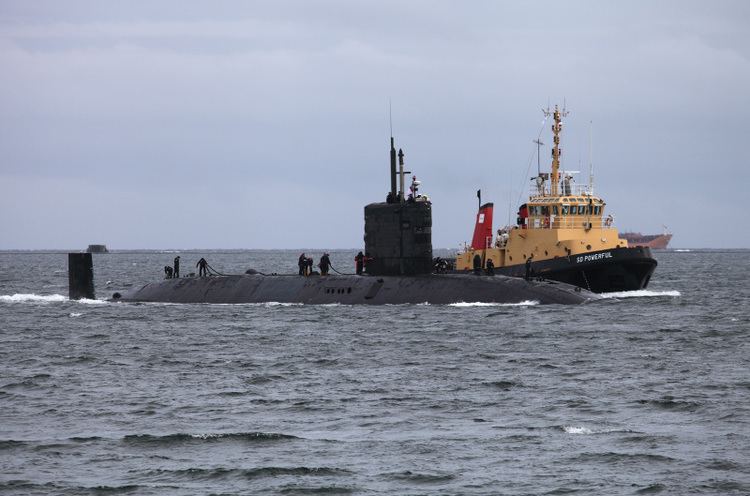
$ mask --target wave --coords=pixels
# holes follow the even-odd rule
[[[166,478],[170,479],[175,478],[195,480],[209,480],[229,478],[251,479],[263,477],[290,476],[332,476],[348,474],[350,470],[328,467],[309,467],[303,466],[289,467],[269,466],[243,469],[237,468],[192,468],[172,470],[166,469],[158,469],[147,472],[146,476],[156,477],[162,479]]]
[[[465,307],[503,307],[526,306],[533,306],[538,305],[541,303],[535,300],[526,300],[521,302],[515,303],[506,303],[484,302],[462,302],[449,304],[449,306],[462,308]]]
[[[12,295],[0,295],[0,302],[10,302],[14,303],[19,302],[39,302],[43,303],[67,301],[69,299],[62,295],[57,294],[47,295],[40,295],[28,293],[17,293]]]
[[[687,249],[675,249],[672,251],[677,252],[690,252],[693,250]]]
[[[118,494],[137,493],[142,491],[146,486],[131,484],[116,486],[101,485],[97,486],[64,486],[52,482],[42,483],[37,483],[26,480],[8,480],[0,483],[0,492],[4,492],[4,490],[23,490],[22,494],[63,494],[90,494],[97,495]],[[166,486],[159,486],[162,489]]]
[[[676,459],[668,456],[649,453],[628,453],[616,452],[590,453],[583,453],[572,458],[573,461],[587,463],[594,462],[598,463],[603,462],[615,464],[624,463],[632,463],[637,461],[641,461],[649,463],[658,462],[665,462],[669,463],[677,461]]]
[[[387,474],[390,477],[397,480],[406,481],[414,483],[424,483],[428,484],[435,483],[443,483],[455,479],[455,476],[449,473],[427,473],[413,472],[407,470],[407,471],[395,473]]]
[[[635,494],[654,494],[659,493],[666,489],[665,485],[660,483],[656,483],[644,487],[637,490]]]
[[[677,297],[681,296],[680,291],[674,290],[655,291],[649,290],[632,290],[634,291],[629,291],[605,293],[599,294],[603,298],[621,298],[644,297],[662,297],[666,296],[671,297]]]
[[[523,387],[523,385],[519,382],[507,380],[496,380],[498,381],[485,382],[481,384],[495,388],[506,391],[516,387]]]
[[[671,411],[683,411],[690,412],[698,410],[702,407],[702,403],[691,401],[679,400],[669,396],[667,396],[660,399],[645,399],[639,400],[636,402],[643,405],[647,405],[655,407],[659,409]]]
[[[27,444],[26,442],[9,439],[0,440],[0,451],[4,450],[13,449],[24,446]]]
[[[240,441],[247,442],[278,441],[300,439],[296,436],[278,433],[252,432],[244,433],[219,433],[197,434],[189,434],[181,433],[164,435],[138,434],[124,436],[123,441],[130,444],[159,444],[167,446],[177,444],[196,442]]]

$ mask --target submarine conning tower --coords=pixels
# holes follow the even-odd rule
[[[391,189],[385,202],[368,204],[364,209],[365,219],[365,254],[368,258],[367,271],[369,275],[415,275],[431,273],[433,268],[431,233],[432,223],[431,203],[428,197],[418,194],[419,183],[414,175],[408,197],[405,196],[405,174],[412,173],[404,170],[404,155],[401,149],[398,153],[398,172],[396,166],[396,153],[393,136],[391,137],[390,160]],[[397,175],[399,180],[399,192],[396,191]]]

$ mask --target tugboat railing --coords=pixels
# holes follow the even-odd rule
[[[529,217],[526,228],[531,229],[595,229],[604,228],[608,229],[613,227],[611,224],[607,225],[607,221],[599,217],[590,217],[585,215],[577,216],[556,216],[552,215],[547,217]]]
[[[588,185],[578,185],[576,184],[568,185],[561,183],[558,196],[592,196]],[[529,189],[529,197],[538,197],[551,196],[549,184],[545,183],[540,187],[532,183]]]

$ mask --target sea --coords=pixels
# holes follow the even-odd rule
[[[514,305],[475,304],[370,306],[263,304],[228,305],[108,303],[110,295],[164,277],[163,268],[180,254],[183,274],[196,271],[195,263],[203,255],[217,272],[234,275],[251,268],[265,272],[295,272],[299,251],[120,251],[94,255],[96,300],[67,300],[67,252],[0,252],[0,495],[225,495],[248,494],[529,495],[750,494],[750,293],[748,251],[683,250],[654,252],[659,264],[647,290],[608,294],[604,300],[578,306],[540,305],[530,300]],[[354,250],[333,250],[330,257],[336,270],[352,273]]]

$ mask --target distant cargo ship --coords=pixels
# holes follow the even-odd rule
[[[665,232],[661,234],[649,235],[644,235],[639,232],[626,232],[621,234],[622,238],[627,240],[629,246],[642,246],[654,249],[666,249],[673,235],[665,230]]]

